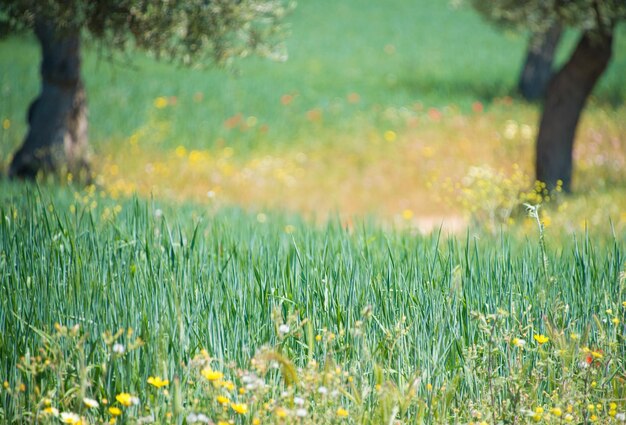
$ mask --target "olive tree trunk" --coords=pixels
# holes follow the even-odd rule
[[[54,173],[67,171],[89,179],[87,144],[87,112],[85,92],[80,72],[80,39],[79,32],[59,35],[50,23],[39,22],[34,29],[42,50],[42,59],[40,71],[42,82],[41,92],[31,104],[28,111],[28,130],[25,140],[12,159],[9,170],[9,176],[15,178],[33,178],[39,173]]]
[[[556,24],[550,27],[546,32],[539,32],[533,34],[529,43],[526,59],[522,68],[518,85],[518,89],[521,95],[530,102],[544,98],[546,88],[553,74],[552,68],[555,52],[561,36],[562,30],[560,25]]]
[[[585,32],[582,36],[570,59],[554,77],[548,85],[536,145],[536,179],[545,183],[549,189],[554,189],[557,185],[557,181],[561,180],[564,191],[570,191],[572,174],[573,147],[575,134],[579,118],[587,99],[596,83],[607,67],[612,55],[612,33],[589,33]]]

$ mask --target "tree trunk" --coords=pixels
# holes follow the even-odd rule
[[[607,67],[612,54],[612,33],[585,32],[582,36],[570,59],[554,77],[548,86],[536,144],[536,180],[546,183],[548,189],[554,189],[560,179],[564,191],[570,191],[571,187],[573,146],[575,134],[580,115],[587,99],[596,83]]]
[[[29,127],[25,140],[12,159],[9,170],[9,177],[34,178],[40,172],[47,173],[70,172],[80,178],[89,180],[87,126],[87,112],[85,91],[80,72],[80,35],[78,31],[71,34],[57,35],[54,27],[51,23],[38,22],[35,28],[35,33],[42,49],[42,61],[40,70],[42,81],[41,93],[30,105],[27,118]]]
[[[518,89],[524,98],[530,101],[538,100],[543,98],[545,93],[546,88],[552,76],[552,66],[555,52],[559,42],[562,30],[560,25],[554,24],[549,28],[547,32],[535,33],[530,40],[526,58],[520,77],[518,85]]]

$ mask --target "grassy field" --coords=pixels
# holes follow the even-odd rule
[[[576,141],[575,193],[528,212],[522,202],[537,203],[532,187],[533,142],[540,107],[518,100],[513,91],[525,48],[526,35],[495,31],[468,9],[452,9],[446,1],[302,1],[290,18],[289,60],[281,64],[249,58],[230,70],[183,69],[136,54],[110,62],[92,44],[85,47],[84,73],[89,97],[91,143],[97,184],[84,188],[70,183],[34,185],[0,180],[0,421],[18,423],[211,423],[215,424],[450,423],[620,423],[626,420],[625,350],[626,286],[626,30],[621,27],[616,38],[615,56],[585,112]],[[38,50],[31,37],[0,41],[0,167],[4,170],[25,132],[24,112],[38,89]],[[562,63],[577,39],[569,32],[557,55]]]

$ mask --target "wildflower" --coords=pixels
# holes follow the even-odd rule
[[[617,406],[617,404],[613,402],[609,403],[609,409],[612,410],[616,410]]]
[[[617,413],[615,416],[615,418],[617,421],[626,422],[626,413]]]
[[[611,320],[614,325],[619,325],[620,323],[620,319],[616,317],[615,317]]]
[[[522,348],[525,346],[526,342],[524,339],[518,338],[513,338],[512,343],[515,347]]]
[[[298,408],[295,413],[297,417],[303,418],[307,416],[308,413],[306,409],[302,408]]]
[[[572,422],[574,418],[573,417],[571,414],[567,414],[566,416],[565,414],[564,420],[567,422]]]
[[[154,101],[154,105],[157,109],[161,109],[165,108],[168,104],[168,100],[165,97],[161,96],[159,97],[157,97]]]
[[[247,405],[242,403],[233,403],[232,402],[231,407],[236,413],[241,414],[245,414],[248,410]]]
[[[116,396],[116,400],[121,404],[126,407],[132,406],[133,402],[133,396],[132,396],[128,393],[121,393]]]
[[[57,417],[59,414],[59,410],[53,407],[48,407],[43,410],[43,413],[47,415],[51,415]]]
[[[592,414],[590,418],[589,418],[591,422],[596,422],[598,418],[595,414],[593,416]]]
[[[222,373],[218,371],[214,371],[211,369],[207,367],[207,368],[202,369],[201,373],[203,377],[210,381],[215,381],[219,380],[223,378],[223,373]]]
[[[281,324],[278,329],[280,335],[284,335],[288,333],[290,330],[289,326],[285,324]]]
[[[293,401],[295,402],[293,403],[299,406],[303,406],[304,404],[304,399],[300,397],[294,397]]]
[[[253,425],[260,425],[261,422],[259,418],[257,417],[255,417],[252,422]]]
[[[147,379],[147,383],[157,388],[160,388],[169,385],[169,380],[164,380],[159,377],[152,377],[152,376]]]
[[[537,334],[539,335],[534,335],[533,338],[541,345],[547,343],[549,340],[549,338],[542,334]]]
[[[349,416],[349,412],[346,409],[342,408],[338,408],[336,412],[336,415],[341,418],[345,418]]]
[[[557,417],[560,417],[562,415],[562,411],[559,407],[555,407],[550,410],[550,412],[551,414]]]
[[[118,416],[122,414],[122,410],[116,407],[110,407],[108,410],[110,414],[114,416]]]
[[[384,132],[384,137],[385,141],[390,142],[391,142],[395,141],[397,136],[395,132],[392,130],[388,130]]]
[[[199,422],[200,423],[210,423],[210,419],[205,415],[201,413],[195,414],[197,413],[189,413],[186,418],[186,422],[190,424],[193,423]]]
[[[79,415],[75,413],[71,412],[61,412],[61,422],[67,424],[78,424],[82,421]]]
[[[288,414],[287,410],[281,407],[278,407],[275,411],[276,416],[281,419],[282,419],[288,416]]]
[[[318,389],[318,393],[322,394],[323,395],[327,394],[328,393],[328,389],[326,387],[322,386],[321,385]]]
[[[322,340],[322,336],[318,334],[318,335],[315,336],[315,340],[318,342],[320,342]]]
[[[87,407],[91,408],[95,408],[99,407],[99,403],[95,400],[90,398],[85,398],[84,397],[83,402]]]
[[[117,343],[113,345],[113,349],[112,347],[114,353],[120,355],[124,354],[125,350],[125,349],[124,345]]]
[[[229,403],[230,400],[226,397],[221,395],[219,396],[217,396],[216,400],[218,400],[216,401],[222,405],[225,405]]]

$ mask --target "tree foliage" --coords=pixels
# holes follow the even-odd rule
[[[544,33],[555,23],[591,32],[610,32],[618,21],[626,18],[626,1],[622,0],[472,0],[473,7],[489,20],[499,25],[523,29],[529,29],[534,32]]]
[[[140,48],[160,57],[166,57],[186,64],[213,62],[222,63],[230,58],[255,54],[282,59],[286,55],[280,36],[285,29],[280,21],[293,6],[285,0],[4,0],[0,6],[0,27],[5,34],[32,28],[40,21],[52,22],[60,34],[81,32],[82,36],[98,40],[104,47],[123,50],[131,48]]]

